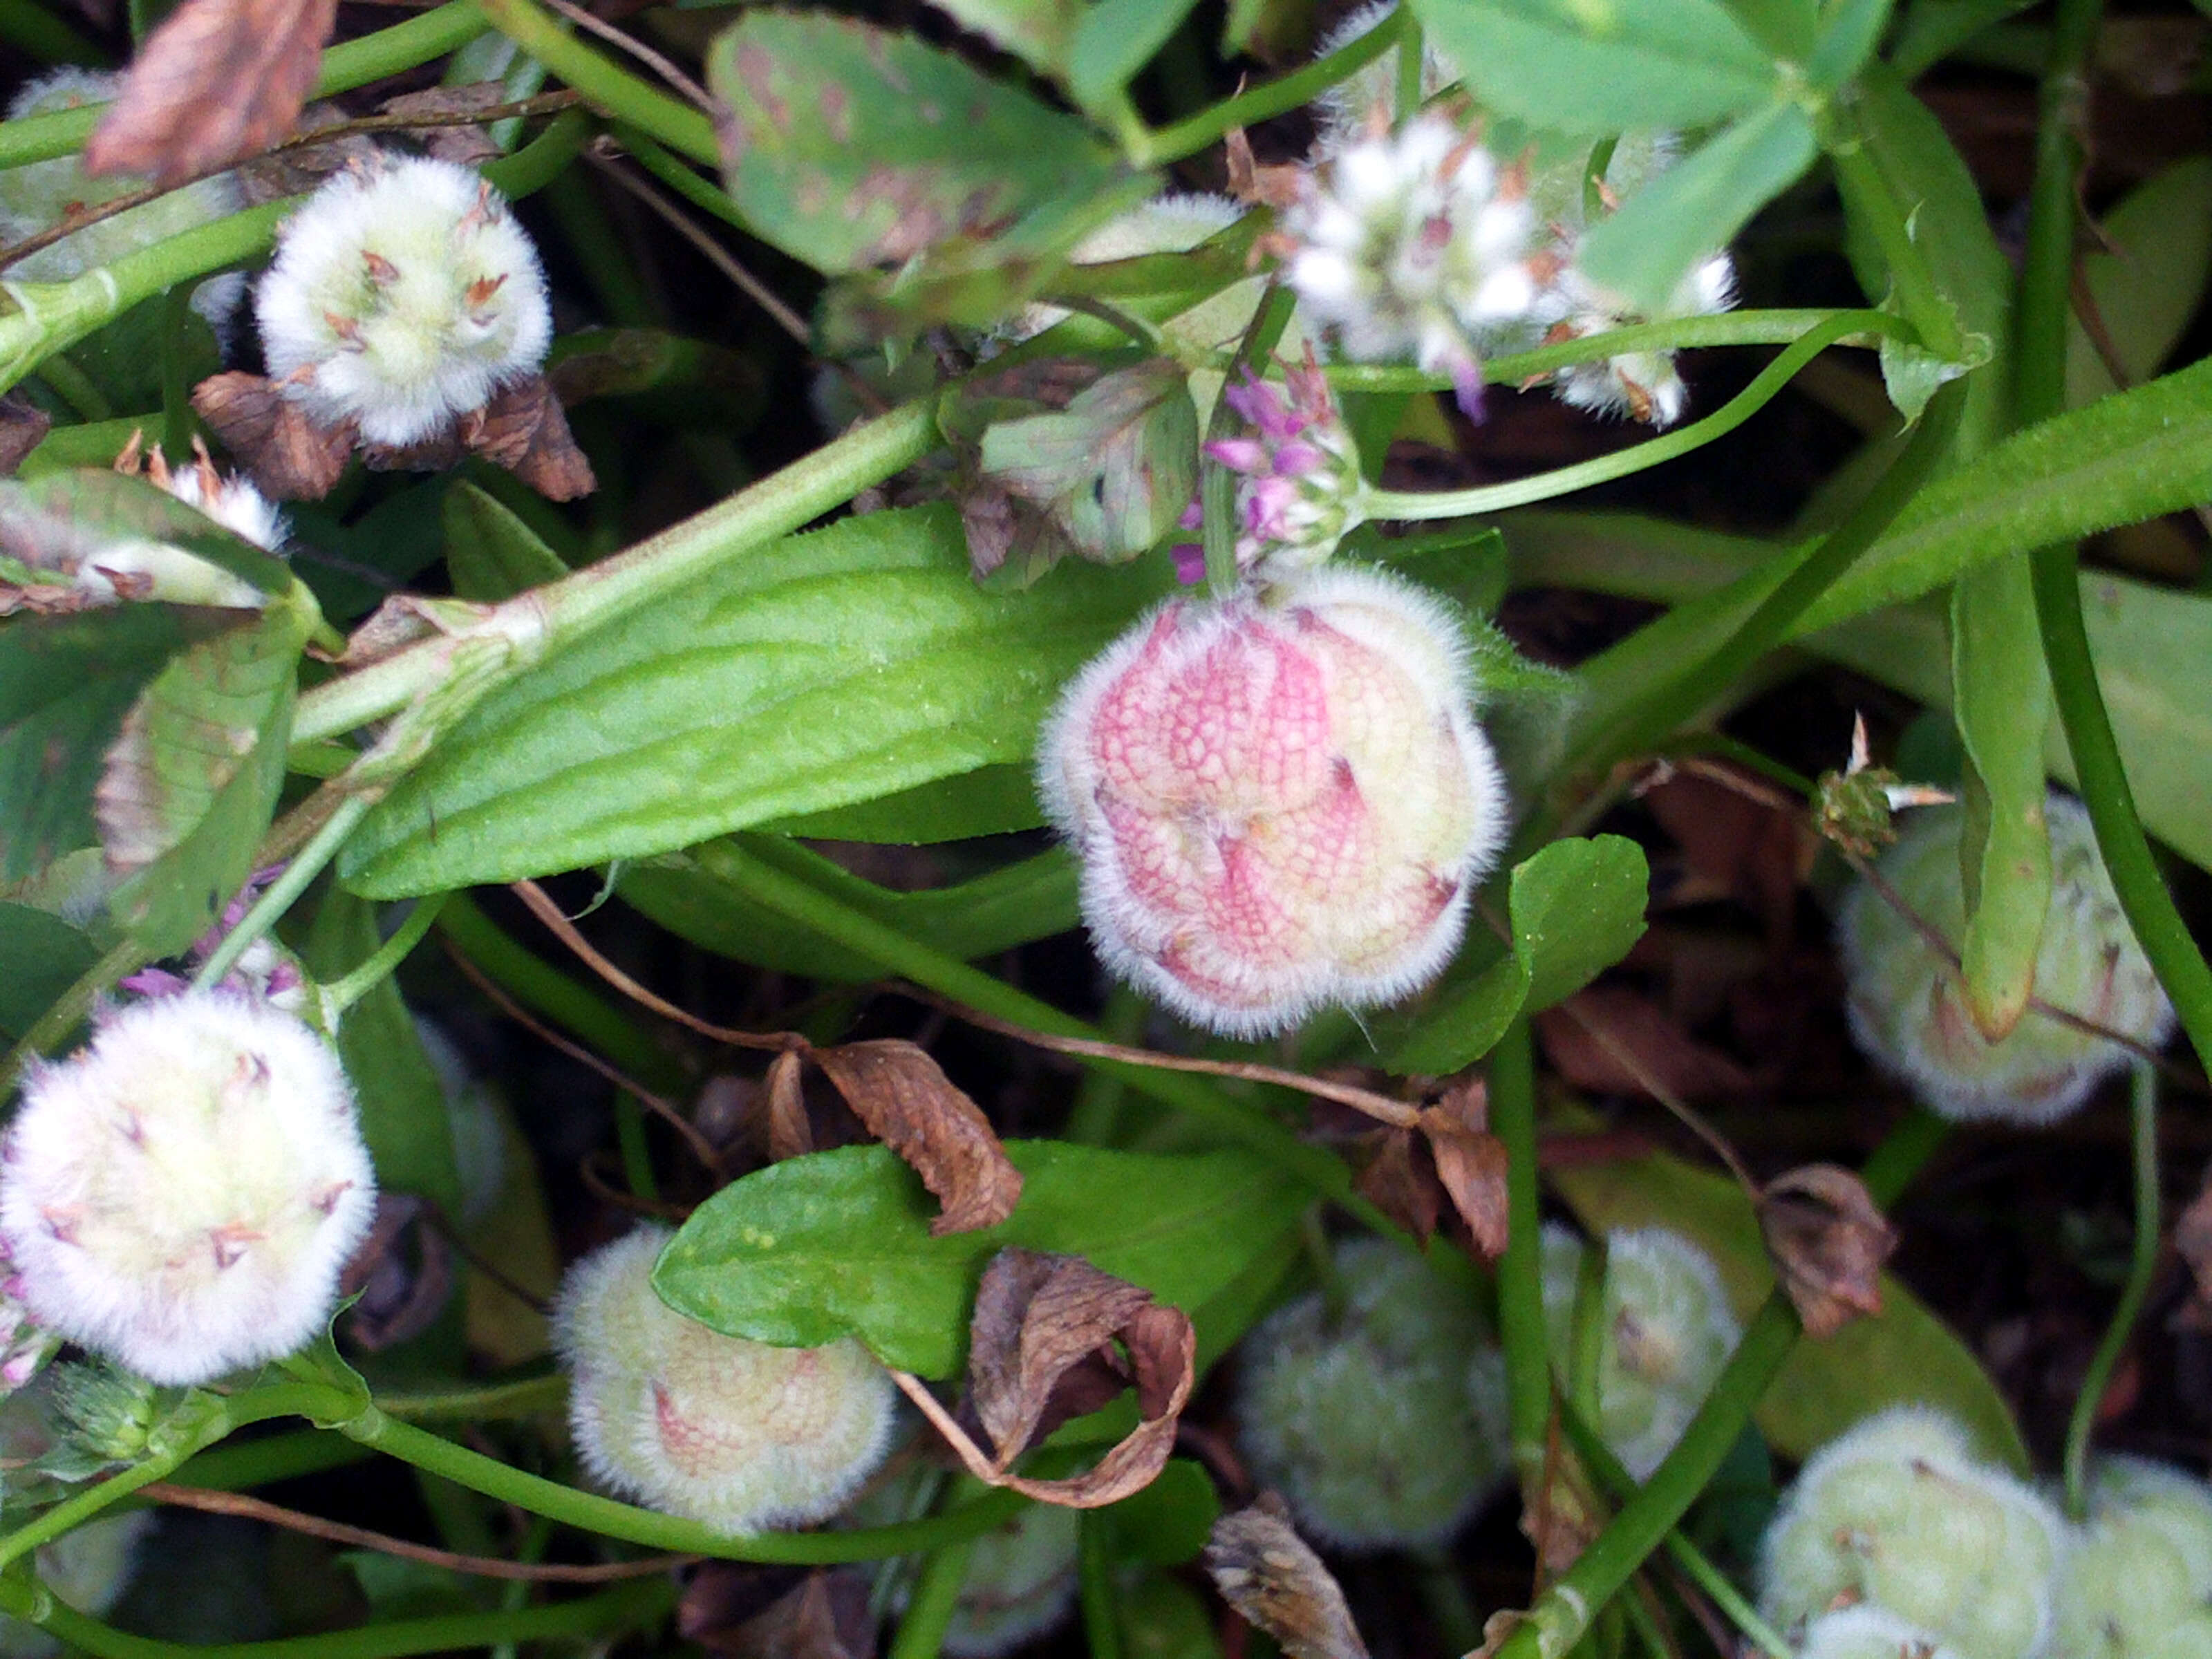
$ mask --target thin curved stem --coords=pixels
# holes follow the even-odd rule
[[[417,899],[389,939],[357,968],[322,988],[325,1009],[341,1013],[388,978],[408,957],[432,926],[449,896],[440,892]]]
[[[643,131],[668,146],[705,164],[716,165],[720,157],[712,124],[705,115],[627,71],[578,40],[528,0],[478,0],[488,20],[502,33],[595,106]]]
[[[2128,1274],[2106,1330],[2087,1367],[2069,1421],[2063,1460],[2064,1488],[2069,1515],[2077,1522],[2087,1519],[2087,1464],[2090,1443],[2111,1376],[2125,1348],[2151,1287],[2160,1251],[2161,1215],[2157,1121],[2157,1073],[2140,1063],[2134,1069],[2131,1105],[2131,1141],[2135,1216],[2133,1243]]]
[[[264,935],[323,871],[368,811],[372,802],[367,794],[345,797],[307,843],[255,902],[238,924],[227,933],[201,965],[192,981],[195,990],[217,986],[252,945]]]
[[[1410,8],[1402,8],[1389,21],[1369,30],[1344,46],[1281,78],[1249,89],[1198,113],[1161,128],[1132,132],[1124,137],[1124,151],[1133,166],[1148,167],[1177,161],[1205,150],[1234,128],[1248,126],[1304,106],[1325,89],[1358,72],[1400,42],[1412,21]]]

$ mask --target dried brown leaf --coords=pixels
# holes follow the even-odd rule
[[[26,457],[42,442],[52,427],[52,417],[19,392],[10,392],[0,398],[0,476],[12,476]]]
[[[319,500],[337,484],[355,446],[351,424],[327,428],[316,425],[300,405],[283,397],[272,382],[260,376],[232,370],[201,381],[192,394],[192,406],[230,451],[263,493],[277,500]]]
[[[775,1163],[809,1153],[815,1149],[811,1127],[804,1098],[800,1055],[795,1051],[787,1050],[774,1057],[766,1073],[762,1095],[766,1114],[765,1139],[769,1158]]]
[[[1359,1174],[1357,1182],[1358,1191],[1425,1244],[1435,1231],[1446,1196],[1435,1167],[1413,1130],[1389,1127],[1373,1136],[1376,1149]]]
[[[1797,810],[1764,799],[1771,787],[1746,773],[1741,790],[1713,777],[1679,770],[1642,795],[1659,823],[1681,849],[1680,865],[1673,881],[1655,884],[1655,905],[1677,906],[1722,898],[1731,898],[1762,918],[1770,942],[1787,942],[1795,923],[1796,888],[1808,872],[1819,843]]]
[[[1222,1515],[1214,1523],[1205,1553],[1205,1564],[1222,1596],[1240,1616],[1275,1639],[1289,1659],[1369,1659],[1368,1650],[1352,1618],[1341,1589],[1315,1552],[1296,1533],[1281,1498],[1269,1492],[1247,1508]]]
[[[565,501],[592,493],[597,484],[588,460],[574,440],[562,405],[542,374],[532,374],[501,388],[485,406],[460,417],[459,436],[464,447],[507,469],[549,501]]]
[[[915,1169],[943,1207],[930,1228],[933,1237],[975,1231],[1004,1222],[1019,1200],[1023,1182],[978,1106],[947,1079],[934,1060],[916,1044],[901,1040],[878,1040],[814,1050],[813,1058],[868,1129]]]
[[[2191,1271],[2191,1295],[2173,1317],[2176,1328],[2192,1330],[2212,1329],[2212,1177],[2208,1177],[2205,1186],[2176,1218],[2172,1238],[2175,1249]]]
[[[1742,1095],[1754,1088],[1754,1079],[1724,1053],[1692,1037],[1656,1003],[1626,986],[1595,985],[1535,1017],[1536,1030],[1548,1059],[1572,1086],[1589,1092],[1645,1095],[1652,1083],[1680,1099],[1694,1099]]]
[[[384,101],[380,112],[392,116],[414,116],[441,123],[410,131],[410,136],[421,143],[432,156],[472,167],[502,153],[483,126],[451,124],[451,118],[472,116],[508,102],[508,94],[499,82],[483,82],[458,86],[439,86],[404,94]]]
[[[348,1335],[361,1347],[372,1352],[403,1342],[428,1330],[450,1299],[454,1287],[452,1248],[441,1232],[428,1224],[423,1200],[411,1194],[380,1193],[371,1228],[343,1270],[342,1285],[359,1297],[347,1314]]]
[[[337,0],[185,0],[142,46],[110,110],[93,132],[85,149],[85,166],[94,175],[120,172],[150,175],[157,183],[170,186],[268,147],[291,134],[319,70],[321,50],[334,21]]]
[[[378,160],[380,147],[368,135],[351,131],[312,145],[294,143],[242,163],[234,172],[248,206],[256,206],[311,191],[333,174],[353,166],[366,166]],[[331,102],[309,104],[295,122],[295,137],[345,124],[350,119],[345,109]]]
[[[1227,182],[1230,194],[1240,201],[1280,210],[1292,206],[1300,199],[1305,187],[1304,169],[1294,165],[1258,164],[1244,130],[1237,127],[1228,133],[1225,142]]]
[[[1761,1196],[1759,1216],[1767,1250],[1808,1334],[1819,1340],[1832,1335],[1856,1317],[1881,1313],[1880,1269],[1897,1246],[1897,1236],[1856,1175],[1839,1166],[1822,1163],[1790,1170],[1767,1184]]]
[[[1487,1131],[1486,1093],[1480,1081],[1470,1081],[1454,1087],[1435,1105],[1422,1110],[1419,1127],[1426,1138],[1438,1180],[1485,1259],[1493,1261],[1504,1254],[1508,1237],[1507,1152],[1502,1141]]]
[[[730,1563],[703,1563],[686,1585],[676,1613],[678,1635],[726,1659],[872,1659],[876,1650],[867,1580],[852,1571],[814,1571],[779,1595],[773,1592],[789,1575]]]

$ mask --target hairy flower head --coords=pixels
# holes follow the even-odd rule
[[[1600,1432],[1626,1468],[1638,1480],[1648,1479],[1680,1437],[1735,1346],[1741,1332],[1711,1257],[1677,1232],[1652,1228],[1607,1233],[1602,1291],[1602,1334],[1597,1378]],[[1543,1233],[1543,1291],[1553,1364],[1563,1376],[1569,1370],[1579,1278],[1586,1246],[1565,1227],[1547,1224]]]
[[[195,1384],[294,1352],[321,1329],[335,1302],[338,1272],[369,1224],[375,1184],[348,1083],[329,1044],[297,1018],[232,992],[210,991],[155,998],[106,1015],[78,1055],[33,1071],[0,1155],[0,1225],[16,1269],[9,1289],[40,1324],[161,1383]]]
[[[353,422],[365,442],[402,447],[434,435],[456,416],[483,406],[498,388],[537,369],[550,343],[551,318],[538,252],[498,192],[474,170],[442,160],[386,155],[373,165],[331,177],[279,229],[276,258],[257,285],[255,309],[270,378],[325,427]]]
[[[1962,1659],[2034,1659],[2045,1650],[2052,1626],[2051,1580],[2064,1547],[2063,1521],[2045,1500],[2014,1478],[1972,1457],[1964,1428],[1946,1415],[1923,1407],[1899,1407],[1875,1415],[1824,1447],[1806,1464],[1768,1528],[1760,1549],[1761,1611],[1779,1626],[1794,1626],[1852,1601],[1868,1603],[1928,1632]]]
[[[1240,571],[1270,580],[1321,562],[1332,556],[1343,535],[1364,520],[1358,497],[1364,487],[1356,450],[1324,377],[1310,357],[1305,366],[1286,368],[1287,399],[1267,382],[1255,378],[1224,388],[1224,398],[1253,429],[1248,435],[1209,441],[1205,453],[1238,473],[1237,561]]]
[[[1800,1644],[1794,1649],[1794,1659],[1960,1659],[1959,1655],[1928,1632],[1877,1606],[1862,1604],[1821,1613],[1808,1623]]]
[[[2060,1569],[2057,1585],[2056,1652],[2113,1659],[2212,1659],[2212,1486],[2178,1468],[2137,1457],[2103,1459],[2091,1474],[2089,1518],[2079,1529]]]
[[[1505,826],[1504,788],[1488,744],[1474,720],[1460,630],[1438,604],[1409,585],[1372,570],[1326,568],[1268,592],[1170,600],[1137,623],[1071,684],[1042,733],[1038,786],[1048,814],[1082,861],[1084,913],[1100,953],[1113,969],[1193,1022],[1244,1036],[1279,1030],[1329,1002],[1357,1006],[1389,1000],[1426,981],[1461,938],[1468,889],[1492,861]]]
[[[1370,1549],[1441,1541],[1501,1482],[1510,1464],[1500,1355],[1469,1299],[1443,1283],[1419,1257],[1384,1240],[1348,1241],[1336,1251],[1336,1270],[1346,1299],[1334,1318],[1319,1291],[1292,1301],[1257,1327],[1246,1343],[1238,1413],[1243,1447],[1261,1481],[1282,1491],[1306,1529],[1342,1548]]]
[[[721,1334],[672,1310],[659,1299],[650,1279],[654,1261],[672,1235],[665,1228],[643,1224],[570,1267],[555,1313],[555,1341],[571,1376],[571,1425],[585,1466],[610,1490],[729,1534],[811,1522],[837,1511],[882,1459],[892,1424],[896,1394],[890,1375],[858,1342],[849,1338],[817,1348],[780,1347]]]
[[[1313,109],[1319,131],[1317,148],[1324,155],[1334,154],[1372,131],[1378,115],[1386,118],[1395,110],[1400,49],[1393,45],[1365,66],[1322,91]],[[1324,58],[1364,37],[1376,26],[1392,21],[1397,10],[1396,0],[1372,0],[1345,16],[1316,46],[1316,58]],[[1425,104],[1461,78],[1456,63],[1425,37],[1419,97]]]
[[[1838,942],[1848,980],[1847,1010],[1856,1042],[1878,1064],[1900,1079],[1932,1109],[1954,1119],[1993,1118],[2026,1126],[2050,1123],[2079,1107],[2102,1079],[2128,1063],[2129,1049],[2028,1009],[2011,1032],[1994,1044],[1983,1036],[1969,1012],[1959,973],[1936,954],[1917,930],[1869,884],[1861,882],[1848,894],[1838,917]],[[2087,811],[2078,801],[2053,792],[2045,803],[2054,884],[2033,976],[2036,998],[2149,1045],[2161,1043],[2172,1028],[2172,1011],[2124,915],[2099,854]],[[1962,937],[1965,915],[1960,857],[1963,808],[1939,806],[1916,812],[1876,867],[1914,912],[1950,941]]]
[[[1310,320],[1332,326],[1346,356],[1363,362],[1409,358],[1426,372],[1449,374],[1465,410],[1479,408],[1482,356],[1492,335],[1528,317],[1539,289],[1530,262],[1534,224],[1520,170],[1501,167],[1478,140],[1441,115],[1431,114],[1349,144],[1306,178],[1303,196],[1282,216],[1281,230],[1292,245],[1285,276]]]
[[[1735,305],[1734,266],[1727,253],[1717,253],[1699,262],[1681,281],[1666,306],[1648,313],[1638,313],[1618,297],[1589,281],[1576,264],[1565,264],[1546,292],[1542,307],[1559,312],[1545,338],[1551,343],[1593,337],[1641,322],[1662,322],[1723,313]],[[1673,350],[1646,349],[1570,366],[1558,372],[1553,382],[1557,395],[1567,404],[1595,412],[1629,417],[1659,428],[1674,424],[1687,409],[1688,392],[1677,369]]]

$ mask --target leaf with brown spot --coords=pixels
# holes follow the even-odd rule
[[[14,475],[25,458],[43,441],[52,426],[52,416],[16,391],[0,396],[0,476]]]
[[[300,405],[283,397],[272,382],[260,376],[234,370],[204,380],[192,393],[191,404],[264,493],[276,500],[319,500],[337,484],[354,449],[354,434],[350,424],[328,428],[316,425]]]
[[[1880,1268],[1897,1247],[1897,1236],[1856,1174],[1839,1166],[1820,1163],[1789,1171],[1767,1184],[1761,1195],[1759,1221],[1769,1254],[1808,1334],[1819,1340],[1833,1334],[1856,1317],[1881,1314]]]
[[[902,1388],[945,1437],[970,1473],[983,1480],[1059,1506],[1085,1509],[1113,1504],[1150,1484],[1167,1462],[1194,1378],[1194,1330],[1188,1316],[1076,1256],[1008,1249],[995,1255],[979,1289],[970,1330],[969,1403],[992,1447],[988,1452],[918,1380],[897,1372]],[[1023,1452],[1060,1423],[1102,1407],[1126,1386],[1134,1386],[1142,1422],[1085,1474],[1058,1480],[1031,1480],[1009,1472]]]
[[[1316,1553],[1295,1532],[1282,1499],[1271,1492],[1247,1508],[1222,1515],[1214,1523],[1203,1559],[1223,1599],[1244,1620],[1274,1638],[1289,1659],[1369,1659],[1368,1650],[1352,1620],[1340,1587]]]
[[[542,374],[534,374],[501,387],[484,407],[460,417],[459,439],[467,450],[497,463],[548,500],[565,502],[591,493],[597,486],[592,467],[571,434],[562,404]]]
[[[1485,1259],[1495,1261],[1504,1251],[1508,1236],[1507,1156],[1504,1143],[1487,1129],[1486,1092],[1480,1080],[1470,1080],[1449,1089],[1438,1103],[1421,1111],[1418,1127],[1426,1139],[1440,1183]]]
[[[1022,1180],[981,1111],[921,1047],[903,1040],[878,1040],[816,1050],[812,1057],[868,1129],[915,1170],[943,1208],[930,1227],[934,1237],[996,1226],[1011,1214],[1021,1194]]]
[[[773,1593],[790,1575],[721,1561],[702,1564],[686,1585],[677,1610],[677,1630],[682,1638],[726,1659],[872,1659],[876,1648],[867,1580],[854,1571],[814,1571],[779,1595]]]
[[[93,132],[85,149],[85,166],[93,175],[119,172],[146,174],[163,185],[173,185],[272,145],[291,134],[319,70],[321,50],[335,19],[336,0],[185,0],[143,44],[111,108]]]

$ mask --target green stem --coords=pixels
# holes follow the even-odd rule
[[[797,529],[928,454],[939,442],[933,393],[864,423],[750,487],[621,553],[491,609],[483,625],[485,632],[542,630],[542,649],[549,649],[697,580],[715,567]],[[416,702],[445,678],[452,640],[434,636],[360,671],[307,691],[300,700],[292,730],[295,744],[310,744],[388,715]]]
[[[325,51],[313,97],[328,97],[412,68],[458,48],[484,31],[484,18],[475,0],[452,0],[392,27]],[[0,123],[0,169],[78,151],[106,108],[104,103]]]
[[[1361,513],[1370,520],[1419,521],[1481,514],[1539,501],[1638,472],[1694,450],[1737,428],[1780,392],[1804,364],[1845,336],[1863,331],[1859,313],[1832,313],[1826,322],[1801,334],[1740,393],[1715,412],[1682,428],[1603,456],[1504,483],[1455,491],[1396,491],[1369,487],[1357,498]]]
[[[1527,1021],[1516,1019],[1492,1053],[1488,1085],[1492,1129],[1504,1145],[1507,1158],[1507,1248],[1498,1265],[1498,1297],[1500,1333],[1504,1352],[1513,1453],[1524,1493],[1536,1493],[1545,1476],[1552,1400],[1548,1339],[1543,1303],[1541,1247],[1533,1044]]]
[[[1047,1034],[1098,1040],[1097,1030],[834,899],[795,877],[785,874],[724,839],[694,849],[702,871],[791,921],[947,998],[1008,1023]],[[1140,1092],[1197,1118],[1286,1170],[1381,1232],[1395,1235],[1401,1231],[1352,1191],[1349,1172],[1339,1158],[1308,1143],[1259,1109],[1240,1103],[1205,1078],[1108,1059],[1078,1055],[1079,1064],[1116,1076]]]
[[[250,945],[267,933],[321,872],[370,808],[371,799],[366,795],[349,795],[342,800],[326,820],[202,963],[192,981],[196,990],[218,985]]]
[[[527,0],[479,0],[485,15],[499,30],[598,108],[638,128],[705,165],[719,165],[720,158],[712,124],[704,114],[661,91],[574,38],[562,24]]]
[[[1938,358],[1954,362],[1963,356],[1965,342],[1955,312],[1943,297],[1924,254],[1913,238],[1910,213],[1867,144],[1863,132],[1854,130],[1830,140],[1829,152],[1839,191],[1850,217],[1875,237],[1892,282],[1896,306],[1917,331],[1922,344]]]
[[[945,1633],[956,1612],[973,1552],[972,1542],[940,1547],[924,1563],[886,1659],[938,1659]]]
[[[241,1491],[366,1462],[375,1454],[337,1436],[309,1427],[215,1448],[198,1453],[172,1474],[170,1484],[216,1491]],[[143,1504],[150,1500],[132,1498],[131,1504]]]
[[[418,899],[389,939],[356,969],[321,988],[324,1008],[332,1013],[342,1013],[396,971],[434,922],[450,895],[440,893]]]
[[[1399,43],[1412,18],[1410,8],[1401,8],[1391,21],[1370,29],[1346,46],[1281,78],[1249,90],[1182,120],[1150,131],[1125,135],[1125,152],[1133,167],[1150,167],[1183,159],[1209,148],[1233,128],[1248,126],[1304,106],[1330,86],[1352,76]]]
[[[2014,422],[2020,428],[2032,425],[2063,411],[2076,229],[2076,194],[2083,159],[2079,135],[2088,94],[2086,73],[2101,18],[2103,0],[2061,0],[2056,9],[2051,58],[2040,86],[2039,123],[2028,225],[2014,312],[2015,347],[2012,390]]]
[[[125,1633],[66,1606],[43,1590],[18,1582],[0,1583],[0,1611],[42,1627],[74,1649],[100,1659],[400,1659],[404,1656],[478,1650],[501,1641],[592,1638],[608,1638],[666,1616],[676,1602],[674,1583],[665,1577],[618,1585],[585,1598],[520,1609],[456,1613],[368,1625],[356,1629],[259,1642],[222,1644],[178,1644]]]
[[[414,1392],[378,1395],[376,1404],[387,1416],[413,1423],[447,1420],[475,1423],[533,1416],[562,1410],[568,1395],[568,1382],[564,1373],[554,1372],[541,1376],[485,1385],[477,1388],[436,1392]]]
[[[1118,1597],[1115,1583],[1111,1520],[1099,1510],[1082,1511],[1079,1521],[1078,1570],[1080,1612],[1090,1659],[1122,1659],[1123,1648],[1117,1614]]]
[[[994,1492],[942,1515],[879,1528],[818,1533],[724,1534],[692,1522],[586,1492],[526,1473],[405,1423],[373,1407],[337,1426],[350,1438],[504,1503],[567,1525],[657,1550],[738,1560],[787,1565],[828,1565],[870,1560],[932,1549],[978,1537],[1002,1524],[1030,1501],[1011,1492]]]
[[[2140,1063],[2135,1066],[2132,1093],[2132,1166],[2135,1209],[2133,1244],[2129,1271],[2110,1322],[2086,1372],[2070,1419],[2064,1449],[2063,1471],[2067,1509],[2075,1522],[2087,1519],[2087,1466],[2089,1446],[2111,1376],[2124,1350],[2150,1289],[2160,1253],[2161,1201],[2158,1150],[2157,1073],[2154,1066]]]

